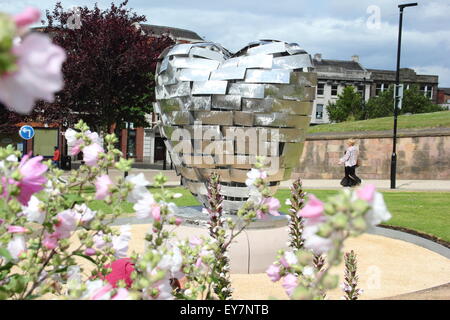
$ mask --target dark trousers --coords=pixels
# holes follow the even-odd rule
[[[345,166],[345,176],[341,181],[341,185],[345,187],[349,187],[353,186],[358,185],[361,183],[361,179],[357,176],[355,172],[356,170],[356,165],[354,166]]]

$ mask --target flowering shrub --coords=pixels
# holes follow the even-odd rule
[[[39,21],[40,13],[37,9],[29,8],[22,13],[12,17],[0,12],[0,100],[8,109],[20,113],[30,113],[37,100],[45,100],[53,103],[55,93],[63,88],[63,77],[61,71],[61,67],[66,58],[66,54],[62,48],[53,44],[47,35],[35,33],[27,34],[29,25]]]
[[[11,146],[0,148],[0,299],[64,298],[69,299],[231,299],[233,292],[229,278],[229,247],[239,234],[255,219],[265,219],[270,215],[279,216],[280,202],[270,193],[263,159],[259,157],[245,184],[250,188],[250,198],[237,213],[237,220],[222,217],[222,199],[218,175],[213,173],[208,184],[209,205],[203,212],[209,216],[209,237],[178,240],[172,229],[183,223],[175,214],[175,204],[171,201],[181,196],[164,187],[166,179],[162,174],[156,176],[153,186],[161,189],[157,194],[148,190],[149,183],[142,173],[113,181],[108,174],[108,168],[115,168],[122,172],[130,171],[132,160],[122,159],[122,153],[114,147],[117,138],[110,134],[102,136],[90,130],[82,120],[73,128],[65,132],[69,153],[74,156],[83,153],[84,165],[63,175],[63,171],[53,167],[40,156],[32,157],[30,153],[23,156]],[[325,203],[310,195],[307,203],[298,180],[291,189],[290,222],[291,251],[280,251],[277,261],[266,270],[271,281],[281,281],[288,295],[295,299],[324,299],[326,290],[337,287],[338,278],[329,274],[329,269],[341,261],[343,243],[348,237],[360,235],[368,228],[390,218],[382,197],[371,185],[354,191],[345,190]],[[0,101],[12,110],[21,113],[29,113],[37,99],[52,100],[54,92],[60,90],[63,84],[61,70],[65,55],[62,49],[52,44],[46,35],[26,34],[27,26],[39,19],[39,11],[30,8],[16,17],[0,14]],[[122,213],[121,204],[126,201],[131,202],[138,218],[152,220],[151,230],[146,236],[145,253],[131,253],[130,261],[133,267],[129,281],[106,282],[106,278],[115,260],[127,257],[129,241],[131,237],[130,226],[114,228],[110,224]],[[346,279],[352,299],[357,296],[356,281],[356,262],[352,256],[347,256],[348,271]],[[103,201],[111,210],[94,210],[89,206],[93,200]],[[89,263],[87,267],[80,262],[81,258]],[[94,187],[95,194],[88,192]],[[326,263],[322,255],[327,255]]]
[[[385,205],[382,195],[375,191],[374,185],[368,185],[357,190],[344,190],[324,204],[313,195],[309,195],[309,200],[303,208],[296,213],[304,219],[304,225],[303,236],[305,240],[303,244],[304,248],[291,251],[280,251],[278,258],[267,270],[268,277],[274,282],[282,280],[282,285],[289,296],[294,299],[324,299],[326,290],[336,288],[338,284],[338,276],[329,275],[330,268],[340,264],[342,257],[343,242],[349,237],[354,237],[360,235],[370,227],[387,220],[391,217]],[[325,253],[327,257],[327,265],[323,264],[317,256]]]

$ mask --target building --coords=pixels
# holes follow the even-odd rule
[[[405,68],[400,68],[400,82],[404,84],[404,88],[407,89],[412,85],[417,85],[420,91],[434,103],[437,103],[438,80],[438,76],[434,75],[418,75],[413,69]],[[396,72],[397,71],[372,69],[368,69],[371,75],[371,78],[373,82],[371,90],[371,96],[377,96],[381,92],[388,89],[389,86],[395,84]]]
[[[346,86],[354,86],[366,102],[369,98],[371,85],[370,74],[359,62],[359,57],[355,54],[349,61],[343,60],[334,60],[322,59],[322,55],[319,53],[314,55],[313,60],[314,67],[317,74],[318,81],[315,101],[311,118],[311,123],[314,124],[328,123],[329,121],[326,109],[328,103],[336,101],[339,95]]]
[[[437,100],[438,99],[437,103],[442,106],[444,106],[448,108],[450,111],[450,88],[438,88],[438,96]]]
[[[319,53],[314,55],[313,62],[318,78],[318,82],[315,101],[311,119],[311,124],[316,124],[329,123],[328,114],[326,110],[328,103],[336,101],[339,95],[346,86],[354,86],[366,102],[372,97],[378,96],[382,92],[395,84],[396,71],[389,70],[367,69],[361,64],[357,55],[352,56],[350,60],[333,60],[323,59],[321,54]],[[406,90],[412,85],[417,85],[419,89],[434,103],[438,103],[438,76],[434,75],[418,75],[414,70],[407,68],[402,68],[400,71],[400,80],[405,86]]]

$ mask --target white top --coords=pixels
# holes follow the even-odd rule
[[[353,146],[351,146],[347,148],[347,149],[344,156],[340,160],[341,163],[344,162],[345,166],[349,167],[354,166],[356,165],[359,151],[357,147]]]

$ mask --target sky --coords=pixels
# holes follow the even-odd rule
[[[129,0],[128,7],[133,8],[136,13],[145,15],[148,23],[192,30],[207,40],[219,43],[231,51],[236,51],[249,42],[260,39],[274,39],[299,43],[309,54],[321,53],[323,59],[349,60],[352,55],[359,55],[361,64],[367,68],[373,68],[395,70],[397,46],[399,11],[397,4],[411,2],[415,0],[270,0],[228,0],[224,1],[210,0]],[[450,87],[450,0],[416,0],[419,6],[405,8],[403,23],[401,67],[411,68],[422,74],[439,75],[439,87]],[[57,0],[15,0],[0,0],[0,10],[12,14],[19,12],[28,6],[34,6],[43,10],[53,8]],[[63,7],[84,6],[92,7],[94,2],[70,0],[61,0]],[[112,0],[98,0],[98,5],[102,8],[108,8]],[[121,1],[114,1],[117,5]]]

